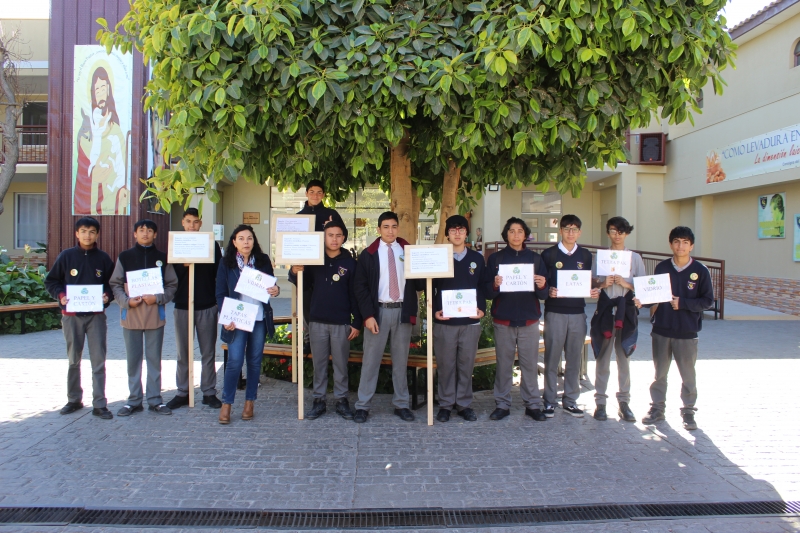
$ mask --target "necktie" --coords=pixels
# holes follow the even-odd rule
[[[392,301],[397,301],[400,297],[399,285],[398,280],[395,260],[393,250],[391,245],[389,245],[387,250],[388,260],[389,280],[390,278],[389,289],[389,296]]]

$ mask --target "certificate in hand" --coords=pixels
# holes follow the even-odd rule
[[[671,287],[671,282],[669,274],[635,277],[633,279],[635,297],[643,304],[652,304],[666,302],[670,302],[673,298]]]
[[[630,277],[631,270],[632,252],[628,250],[597,250],[597,276],[605,276],[618,275],[624,278]]]
[[[258,313],[258,305],[244,302],[231,298],[225,297],[223,303],[219,316],[218,323],[226,326],[233,323],[237,329],[249,332],[253,331]]]
[[[164,293],[161,267],[152,268],[126,272],[128,298],[134,298],[139,296],[160,294]]]
[[[535,290],[534,279],[534,265],[529,262],[524,264],[502,264],[498,265],[498,275],[504,278],[500,287],[500,292],[531,292]]]
[[[470,317],[477,316],[477,297],[475,288],[465,290],[446,290],[442,291],[442,306],[443,316],[447,318]]]
[[[104,310],[103,297],[103,285],[66,285],[66,294],[67,302],[66,311],[70,313],[89,312],[101,312]]]
[[[235,288],[235,292],[245,295],[268,304],[270,296],[266,290],[275,285],[277,278],[249,267],[245,267],[241,272],[239,279]]]
[[[586,298],[591,296],[591,271],[587,270],[557,270],[557,290],[558,297]]]

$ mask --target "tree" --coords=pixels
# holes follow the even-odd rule
[[[499,0],[465,3],[459,0],[277,0],[223,1],[133,0],[132,9],[112,33],[102,19],[98,39],[107,46],[137,47],[155,66],[145,105],[172,114],[165,151],[182,159],[176,170],[160,170],[147,189],[165,204],[186,200],[189,188],[240,178],[263,182],[270,176],[279,187],[299,188],[311,176],[322,178],[337,199],[370,182],[391,191],[392,203],[407,224],[414,227],[420,199],[430,197],[447,213],[468,207],[488,183],[537,185],[580,194],[588,167],[613,166],[627,157],[623,142],[625,129],[646,125],[657,111],[674,123],[690,119],[700,90],[710,79],[718,92],[723,86],[719,72],[730,62],[734,47],[717,13],[725,0],[631,0],[530,0],[520,3]]]
[[[0,122],[0,136],[2,136],[2,162],[0,166],[0,216],[4,211],[4,198],[16,173],[16,167],[19,157],[19,139],[17,129],[17,122],[23,110],[24,102],[20,88],[18,73],[20,57],[14,50],[16,45],[19,41],[19,31],[14,31],[8,36],[0,26],[0,108],[4,108]]]

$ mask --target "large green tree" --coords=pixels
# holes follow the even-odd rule
[[[98,39],[108,47],[138,48],[155,67],[145,106],[173,114],[166,136],[166,152],[181,159],[175,169],[159,171],[148,187],[164,206],[187,199],[189,188],[243,178],[263,183],[271,177],[279,187],[301,187],[311,176],[323,179],[336,200],[371,182],[391,192],[392,204],[407,226],[416,227],[420,198],[432,197],[444,216],[468,204],[488,183],[529,184],[580,194],[587,167],[613,167],[627,156],[623,145],[625,129],[646,125],[656,113],[676,124],[690,118],[700,90],[710,80],[718,93],[723,86],[719,72],[730,62],[734,46],[717,13],[726,0],[531,0],[517,3],[501,0],[466,3],[459,0],[132,0],[132,10],[112,32],[102,19]]]

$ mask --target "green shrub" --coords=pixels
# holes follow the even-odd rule
[[[20,266],[10,261],[4,264],[0,264],[0,305],[6,305],[53,302],[53,300],[47,292],[44,286],[44,280],[47,274],[45,267],[32,268],[27,264]],[[57,308],[52,310],[42,310],[25,312],[26,332],[32,332],[60,328],[60,312]],[[22,312],[0,313],[0,334],[13,333],[20,333],[22,322]]]

